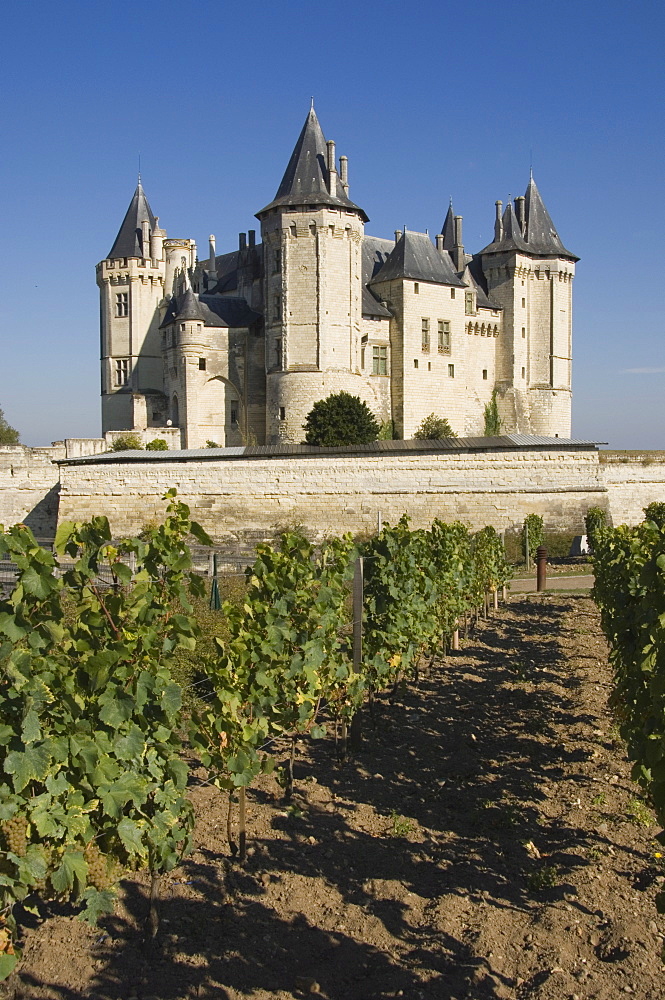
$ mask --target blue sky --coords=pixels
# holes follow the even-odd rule
[[[397,227],[439,232],[450,196],[463,219],[466,249],[476,251],[491,240],[495,200],[524,193],[531,161],[537,183],[564,244],[581,257],[575,282],[573,434],[623,448],[665,448],[665,361],[663,309],[654,296],[662,286],[661,253],[664,232],[663,4],[655,2],[489,3],[403,2],[229,3],[224,0],[145,0],[141,4],[30,0],[5,6],[0,66],[3,157],[0,166],[0,280],[2,293],[0,406],[27,445],[100,433],[98,301],[94,267],[108,253],[135,187],[139,152],[145,192],[170,237],[193,237],[205,257],[208,233],[216,233],[218,253],[237,246],[237,233],[257,226],[254,213],[273,198],[313,95],[323,130],[349,158],[350,195],[371,217],[366,232],[389,237]]]

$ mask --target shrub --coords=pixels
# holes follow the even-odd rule
[[[128,433],[118,436],[114,440],[110,450],[116,452],[127,450],[142,450],[143,446],[140,437],[134,433]]]
[[[19,432],[9,424],[4,416],[2,409],[0,409],[0,445],[15,445],[19,443]]]
[[[607,513],[605,509],[598,507],[589,508],[585,517],[585,530],[591,549],[595,548],[595,539],[597,532],[605,526],[606,518]]]
[[[525,558],[529,555],[531,557],[535,556],[536,549],[542,545],[544,536],[543,518],[539,515],[535,514],[528,514],[524,521],[521,534],[522,552]],[[527,534],[528,536],[528,554],[527,551]]]
[[[157,438],[146,444],[146,450],[157,451],[164,451],[168,450],[168,445],[165,439]]]
[[[665,527],[665,502],[652,502],[646,506],[643,510],[645,520],[653,521],[659,528]]]
[[[414,438],[420,440],[435,440],[453,437],[457,437],[457,435],[452,429],[447,419],[432,413],[424,419],[418,429],[415,433]]]
[[[205,447],[209,449],[215,448],[219,448],[220,446],[218,443],[212,440],[208,439],[206,443]]]
[[[319,446],[336,446],[369,443],[377,440],[380,428],[379,424],[366,403],[362,402],[359,397],[341,391],[315,403],[304,424],[306,443]]]
[[[501,422],[498,410],[496,388],[492,394],[490,401],[486,405],[484,409],[484,435],[489,437],[501,435]]]

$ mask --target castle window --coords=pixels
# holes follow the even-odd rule
[[[238,421],[238,401],[232,399],[231,404],[230,421],[232,425],[237,425]]]
[[[524,378],[525,378],[525,369],[523,366],[521,369],[521,377]]]
[[[198,363],[199,370],[204,371],[206,371],[206,358],[201,358],[200,356]]]
[[[115,366],[115,387],[121,387],[127,385],[129,381],[130,370],[129,365],[130,364],[129,359],[125,358],[116,359]]]
[[[281,269],[281,248],[277,248],[274,250],[273,261],[273,273],[278,273]]]
[[[438,353],[450,354],[451,348],[450,321],[438,320]]]
[[[387,375],[387,347],[383,346],[373,346],[372,351],[372,371],[374,375]]]
[[[277,368],[281,369],[283,364],[282,353],[282,338],[277,338],[275,341],[275,347],[276,361],[275,361]]]
[[[522,298],[521,303],[523,308],[527,307],[526,306],[526,302],[525,298]]]
[[[274,321],[280,321],[282,317],[281,295],[274,295],[273,300],[273,317]]]
[[[116,317],[124,317],[128,316],[128,293],[124,292],[116,294]]]
[[[467,291],[465,294],[465,314],[470,315],[474,315],[474,297],[473,292]]]
[[[279,417],[280,421],[284,421],[286,418],[285,406],[284,408],[283,406],[279,408]]]
[[[414,367],[416,370],[419,366],[418,359],[414,359]]]
[[[361,359],[360,364],[361,370],[364,370],[365,366],[365,347],[361,348]]]
[[[428,318],[422,318],[421,322],[422,342],[422,351],[429,351],[430,345],[430,322]]]
[[[428,362],[428,371],[431,371],[432,369],[432,363],[430,362]]]
[[[488,376],[488,370],[484,369],[483,371],[482,369],[482,376],[483,380],[487,380]]]
[[[522,327],[521,334],[522,334],[522,338],[525,338],[526,336],[526,331],[525,327]]]
[[[456,295],[456,291],[455,288],[451,288],[450,291],[451,295],[451,299],[455,299]]]
[[[454,364],[449,364],[448,367],[448,376],[452,378],[454,378],[455,375]]]
[[[414,294],[419,294],[419,284],[418,282],[414,282]]]

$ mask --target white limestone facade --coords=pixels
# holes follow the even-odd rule
[[[365,211],[349,199],[348,163],[324,137],[313,107],[308,115],[274,199],[256,214],[261,230],[240,234],[238,248],[219,255],[212,236],[207,260],[198,261],[195,240],[169,238],[152,213],[140,182],[108,257],[96,268],[101,297],[102,431],[176,429],[175,439],[181,448],[303,442],[305,418],[316,402],[342,390],[364,400],[386,432],[408,440],[431,413],[445,418],[460,437],[487,434],[486,409],[496,399],[503,432],[569,438],[571,429],[572,285],[577,257],[562,244],[532,177],[524,195],[505,207],[497,201],[493,242],[475,254],[465,252],[461,219],[450,206],[437,240],[405,228],[389,239],[369,236]]]

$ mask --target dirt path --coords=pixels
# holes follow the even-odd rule
[[[165,882],[161,932],[157,945],[147,950],[136,929],[146,914],[145,881],[127,880],[118,913],[93,932],[69,915],[53,916],[27,933],[24,969],[5,986],[5,996],[57,1000],[180,1000],[184,998],[279,1000],[316,993],[331,1000],[376,1000],[380,998],[610,1000],[625,995],[652,1000],[665,997],[661,954],[665,921],[656,915],[653,898],[665,875],[652,838],[657,830],[638,798],[607,710],[608,672],[594,604],[586,597],[554,595],[516,601],[481,628],[463,650],[440,665],[397,705],[383,705],[376,733],[369,731],[361,755],[341,769],[332,766],[330,740],[314,744],[297,762],[298,789],[292,808],[284,810],[275,778],[264,778],[250,794],[251,857],[245,870],[229,861],[225,837],[225,814],[219,794],[207,785],[192,788],[199,817],[196,854]]]

